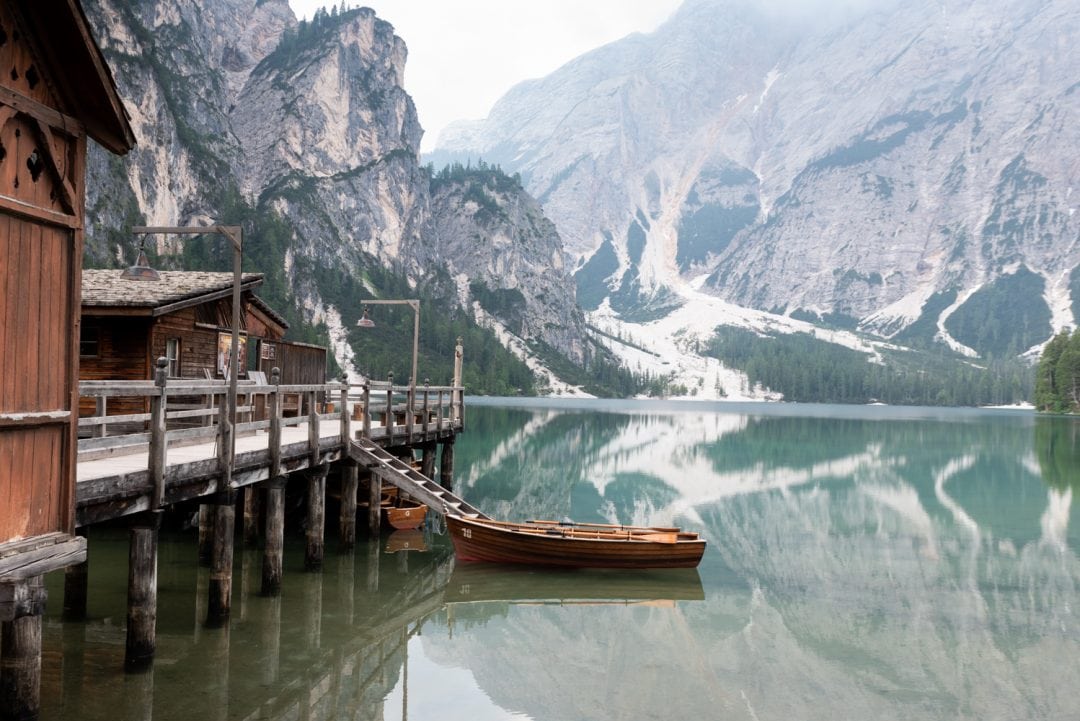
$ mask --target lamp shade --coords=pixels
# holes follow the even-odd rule
[[[160,277],[157,271],[150,266],[146,254],[140,249],[139,255],[135,264],[121,273],[121,277],[128,280],[151,281],[159,281]]]

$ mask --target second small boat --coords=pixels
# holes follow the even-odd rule
[[[415,501],[402,499],[399,495],[394,501],[392,505],[383,505],[382,510],[386,520],[392,528],[399,530],[417,529],[424,521],[427,511],[427,506]]]

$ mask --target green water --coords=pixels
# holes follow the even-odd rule
[[[1070,419],[1044,419],[1025,412],[861,407],[532,401],[512,405],[471,402],[465,432],[456,442],[456,490],[490,514],[507,519],[548,518],[682,525],[701,533],[710,544],[697,573],[540,572],[471,565],[455,568],[448,544],[436,526],[406,541],[427,551],[388,552],[402,537],[363,542],[353,555],[336,555],[331,527],[324,573],[303,574],[300,529],[287,549],[283,597],[259,598],[258,551],[237,552],[233,621],[225,631],[202,627],[208,572],[196,568],[193,534],[164,534],[159,575],[159,652],[151,675],[122,674],[126,540],[121,532],[91,535],[91,619],[85,624],[60,623],[59,578],[50,579],[50,614],[45,623],[43,702],[45,719],[539,719],[555,721],[586,719],[1075,719],[1080,717],[1079,522],[1072,495],[1080,480],[1080,428]]]

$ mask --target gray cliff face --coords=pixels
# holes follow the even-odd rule
[[[429,173],[420,167],[417,153],[422,133],[412,101],[402,87],[407,49],[390,25],[365,7],[317,16],[300,24],[285,0],[89,0],[85,6],[131,116],[138,144],[129,156],[118,160],[93,147],[89,162],[87,255],[91,264],[112,265],[131,262],[131,224],[176,225],[241,222],[250,227],[247,254],[280,284],[307,320],[343,329],[342,314],[356,314],[350,292],[377,292],[368,282],[368,270],[388,271],[413,286],[439,280],[448,266],[470,281],[472,272],[490,289],[514,289],[528,297],[527,324],[510,331],[541,339],[580,361],[581,320],[569,322],[577,306],[565,273],[542,273],[539,246],[550,263],[563,263],[559,237],[521,190],[499,197],[512,214],[496,227],[475,230],[500,238],[527,239],[531,246],[499,246],[498,259],[483,260],[473,247],[454,241],[443,247],[440,237],[452,238],[475,218],[468,206],[453,207],[454,194],[441,198],[433,215]],[[159,254],[167,256],[181,250],[166,239],[155,239]],[[344,359],[345,331],[334,338]]]
[[[437,160],[481,156],[523,176],[580,264],[579,292],[596,306],[606,294],[616,311],[630,284],[646,300],[691,283],[729,300],[769,311],[845,315],[865,329],[891,336],[917,319],[933,294],[956,293],[957,302],[931,320],[945,322],[976,291],[1026,268],[1042,280],[1042,289],[1032,301],[1056,328],[1075,323],[1069,274],[1080,262],[1080,220],[1075,215],[1078,174],[1074,150],[1080,137],[1080,86],[1076,83],[1080,6],[1061,0],[1016,0],[989,5],[970,1],[862,4],[860,10],[829,13],[735,0],[689,0],[671,20],[649,36],[632,36],[578,58],[547,78],[519,85],[496,104],[487,120],[451,126],[440,139]]]
[[[435,180],[432,184],[432,225],[435,230],[438,255],[430,260],[439,263],[441,257],[458,285],[459,295],[470,299],[497,318],[511,333],[526,341],[541,341],[553,347],[577,364],[584,363],[584,317],[580,310],[566,300],[574,297],[574,285],[555,225],[545,217],[537,202],[525,193],[515,181],[499,173],[478,171],[456,179]]]

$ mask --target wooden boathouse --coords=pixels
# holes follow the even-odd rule
[[[83,380],[153,380],[156,358],[167,358],[166,372],[169,379],[212,379],[225,377],[231,340],[233,274],[225,272],[177,271],[156,271],[157,280],[132,281],[119,270],[87,270],[83,272],[79,378]],[[261,273],[244,273],[241,278],[240,379],[269,378],[272,368],[279,368],[282,384],[318,384],[326,382],[327,351],[324,347],[283,340],[290,324],[255,293],[264,281]],[[80,416],[99,416],[149,412],[147,397],[99,399],[84,399],[80,407]],[[286,400],[294,414],[302,411],[298,395]],[[260,405],[259,414],[265,414],[265,405]]]
[[[41,616],[45,601],[42,574],[82,561],[86,554],[85,539],[76,537],[74,514],[80,288],[83,245],[86,148],[88,135],[113,153],[125,154],[135,139],[113,81],[79,4],[73,0],[39,0],[0,4],[0,256],[0,474],[0,717],[35,718],[39,705]]]

